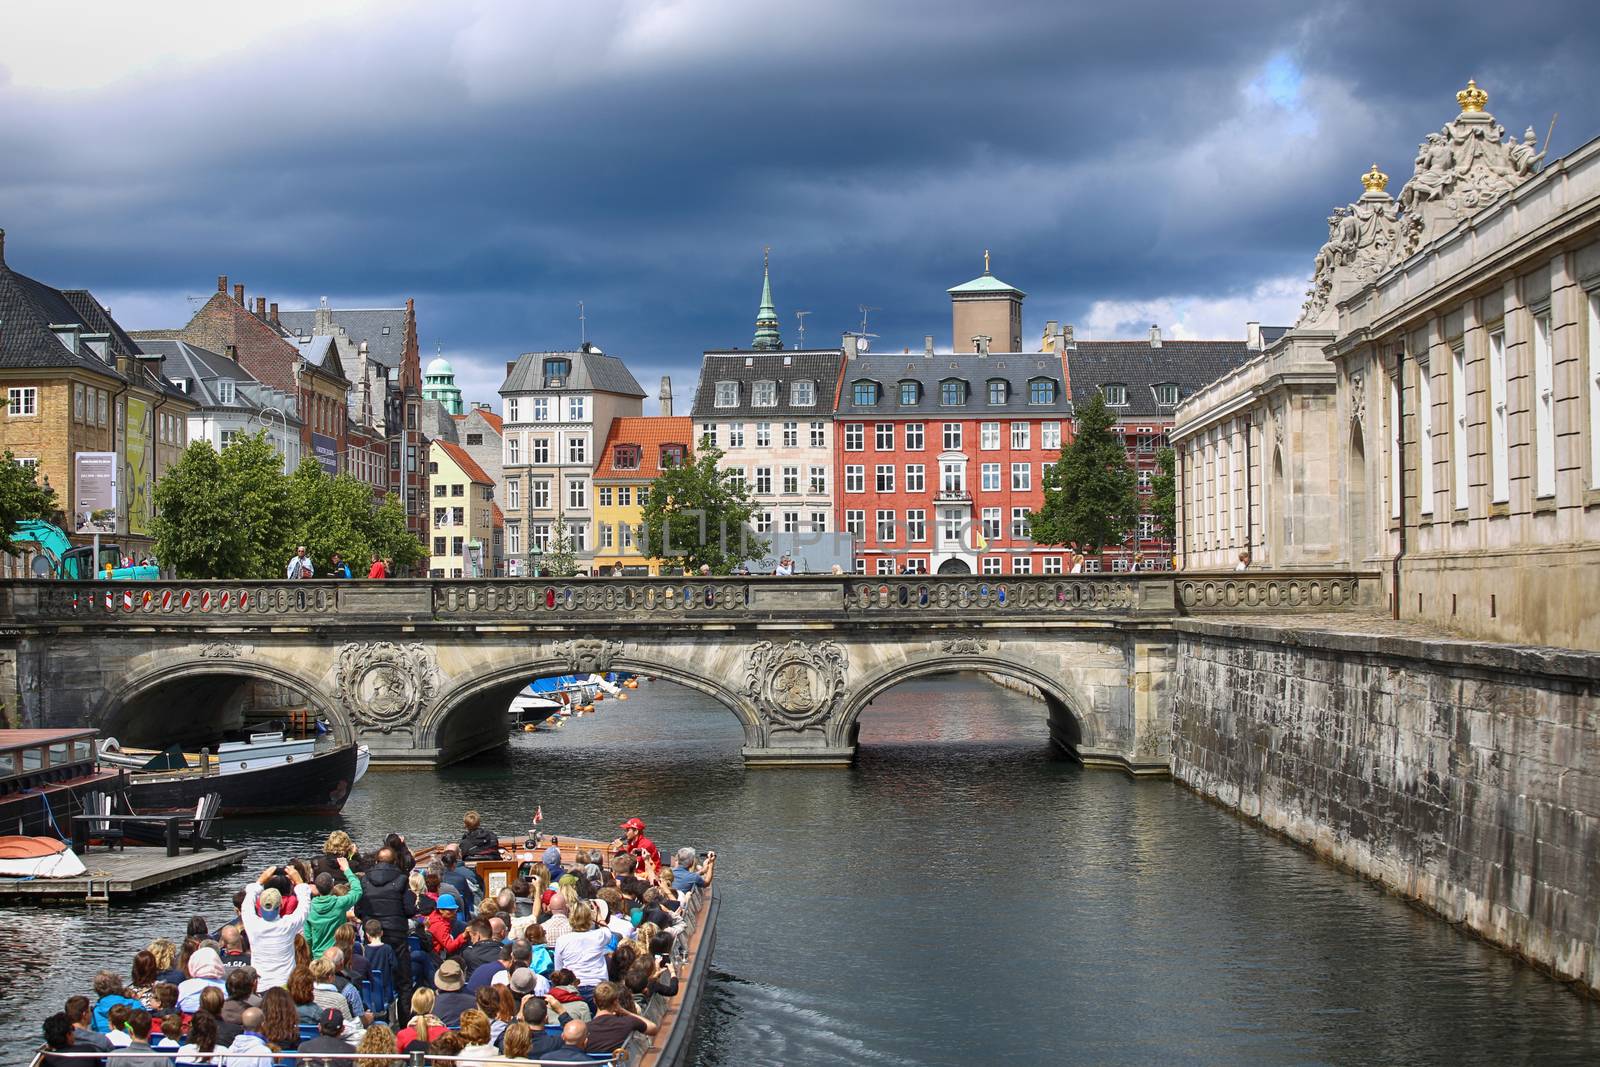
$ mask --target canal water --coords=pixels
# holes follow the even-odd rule
[[[1537,972],[1173,786],[1085,770],[1051,753],[1042,705],[970,675],[910,682],[887,693],[862,717],[861,757],[854,769],[743,769],[733,716],[692,691],[654,682],[557,732],[520,735],[504,750],[443,771],[374,773],[359,785],[341,820],[231,820],[229,842],[252,845],[249,870],[313,849],[335,824],[364,844],[397,827],[414,843],[455,838],[468,807],[505,835],[524,830],[536,804],[554,831],[603,836],[628,816],[643,816],[662,851],[685,843],[717,848],[724,895],[715,960],[694,1058],[698,1067],[1039,1064],[1469,1064],[1600,1062],[1600,1008]],[[35,1044],[39,1021],[106,964],[125,969],[133,951],[159,934],[178,938],[190,913],[223,918],[238,877],[217,877],[141,904],[102,911],[5,907],[0,930],[0,1063],[18,1063]]]

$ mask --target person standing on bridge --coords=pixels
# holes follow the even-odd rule
[[[296,548],[295,554],[290,560],[286,569],[286,578],[291,579],[309,579],[314,577],[314,566],[308,555],[306,545],[301,545]]]
[[[377,555],[373,555],[367,576],[368,579],[383,579],[387,577],[387,573],[383,559]]]
[[[352,579],[352,571],[339,552],[335,552],[331,555],[329,576],[336,579]]]

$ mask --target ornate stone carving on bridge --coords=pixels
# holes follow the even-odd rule
[[[242,651],[240,644],[228,641],[212,641],[205,645],[199,653],[200,658],[221,659],[237,659],[241,657]]]
[[[1521,140],[1503,140],[1506,130],[1485,110],[1488,95],[1469,80],[1467,88],[1456,94],[1461,113],[1438,132],[1428,134],[1415,159],[1414,173],[1402,189],[1399,201],[1405,212],[1400,256],[1407,256],[1474,213],[1491,205],[1531,177],[1545,156],[1537,150],[1537,132],[1529,127]]]
[[[609,671],[613,662],[623,651],[623,643],[614,639],[578,638],[555,643],[553,653],[566,664],[569,674],[603,674]]]
[[[941,650],[948,655],[984,655],[988,650],[989,642],[979,638],[966,636],[946,638],[941,642]]]
[[[1366,406],[1365,382],[1362,373],[1358,371],[1351,374],[1349,386],[1350,409],[1352,421],[1364,429]]]
[[[760,713],[775,729],[802,730],[824,721],[835,709],[845,689],[847,657],[843,648],[831,640],[809,645],[796,640],[780,646],[764,640],[750,648],[746,679],[746,692]]]
[[[341,648],[336,669],[336,688],[341,705],[355,723],[387,733],[399,727],[408,727],[435,694],[437,672],[433,654],[420,643],[401,645],[391,642],[347,643]]]

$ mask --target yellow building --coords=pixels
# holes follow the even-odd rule
[[[594,573],[609,573],[620,564],[623,574],[658,575],[661,562],[643,555],[636,535],[652,482],[665,467],[682,465],[691,458],[692,418],[668,417],[621,417],[612,422],[594,474],[596,534],[594,548]]]
[[[462,447],[446,441],[434,440],[431,445],[429,481],[431,487],[431,548],[430,575],[437,578],[474,578],[494,576],[494,481]]]

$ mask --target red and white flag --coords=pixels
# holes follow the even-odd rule
[[[536,806],[536,811],[532,822],[536,825],[542,822],[542,806]]]

